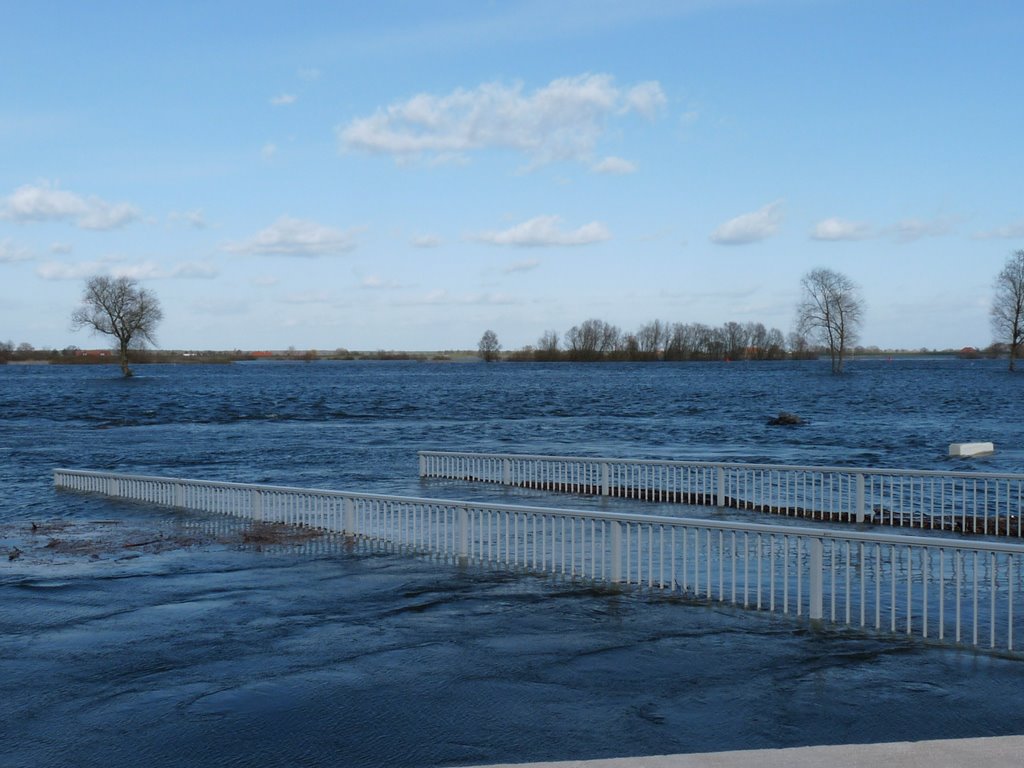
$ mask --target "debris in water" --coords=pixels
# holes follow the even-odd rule
[[[783,411],[778,414],[778,416],[769,420],[768,424],[772,426],[791,426],[802,425],[806,423],[799,415],[792,413]]]

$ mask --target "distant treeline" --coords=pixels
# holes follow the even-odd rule
[[[342,347],[331,351],[315,350],[299,350],[292,347],[285,350],[265,351],[227,350],[168,350],[134,349],[129,351],[129,359],[133,364],[166,363],[226,363],[250,361],[291,361],[340,360],[446,362],[461,359],[472,359],[475,355],[469,350],[452,350],[436,352],[416,352],[383,350],[367,351],[351,351]],[[7,363],[40,363],[77,365],[116,364],[118,360],[116,352],[108,348],[86,349],[70,346],[63,349],[37,349],[27,343],[0,342],[0,365]]]
[[[566,361],[581,362],[604,361],[697,361],[806,359],[816,357],[818,353],[803,336],[792,332],[787,339],[780,330],[755,322],[741,323],[729,322],[717,327],[696,323],[670,323],[656,320],[646,323],[635,332],[624,332],[616,326],[599,319],[590,319],[569,329],[561,339],[556,331],[546,331],[535,345],[507,354],[506,359],[516,361]]]

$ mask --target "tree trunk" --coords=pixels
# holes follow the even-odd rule
[[[119,346],[120,358],[120,364],[122,373],[125,378],[130,377],[133,375],[128,365],[128,345],[126,341],[121,341]]]

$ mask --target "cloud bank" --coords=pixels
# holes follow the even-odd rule
[[[36,184],[23,185],[7,197],[0,200],[0,218],[19,222],[68,220],[80,228],[91,230],[107,230],[119,228],[140,218],[140,212],[137,207],[128,203],[111,203],[95,196],[85,197],[60,188],[54,183],[43,181]]]
[[[761,241],[775,234],[778,230],[783,219],[782,200],[770,203],[756,211],[743,214],[727,221],[718,227],[710,236],[712,242],[724,245],[740,245]]]
[[[471,237],[475,240],[494,245],[526,247],[571,246],[587,245],[609,240],[612,234],[603,223],[595,221],[582,226],[577,229],[568,231],[560,229],[561,220],[560,216],[539,216],[505,230],[481,232]]]
[[[510,274],[521,273],[531,271],[539,267],[541,262],[536,259],[528,259],[526,260],[518,261],[511,264],[504,268],[503,273]]]
[[[16,245],[9,239],[0,240],[0,263],[10,263],[30,260],[32,256],[31,252],[27,249],[21,246]]]
[[[608,74],[588,74],[554,80],[547,85],[527,94],[521,83],[510,85],[493,82],[440,95],[421,93],[338,127],[337,134],[342,149],[384,154],[407,159],[425,155],[436,157],[462,156],[474,151],[492,148],[508,149],[528,154],[534,167],[559,160],[584,161],[591,157],[608,121],[631,112],[652,119],[667,101],[659,83],[651,81],[620,89]]]
[[[904,219],[892,227],[891,232],[896,241],[900,243],[910,243],[928,237],[940,237],[951,233],[957,221],[956,217],[946,216],[942,216],[929,220],[914,218]]]
[[[163,266],[151,261],[135,263],[127,263],[119,259],[111,259],[73,263],[68,263],[51,261],[43,263],[36,269],[36,273],[41,279],[50,281],[71,280],[81,280],[99,274],[115,277],[126,277],[139,280],[154,279],[208,279],[216,277],[219,273],[213,265],[203,262],[183,262],[169,266]]]
[[[279,255],[312,257],[343,253],[352,250],[356,245],[352,231],[339,230],[310,221],[282,215],[271,225],[245,240],[228,243],[222,248],[228,252],[255,255]]]
[[[427,249],[439,247],[442,243],[442,240],[439,236],[431,234],[422,234],[413,236],[410,242],[414,247]]]
[[[180,223],[185,225],[194,229],[205,229],[208,225],[203,211],[198,208],[193,210],[180,212],[176,211],[171,212],[168,216],[169,221],[174,224]]]
[[[976,233],[973,239],[1013,239],[1024,238],[1024,220],[991,230]]]
[[[836,217],[831,217],[817,223],[812,229],[810,235],[812,239],[823,241],[852,241],[866,239],[872,235],[871,226],[865,223],[846,220]]]
[[[598,173],[614,175],[621,175],[632,174],[637,170],[636,165],[622,158],[609,156],[605,158],[592,166],[592,170]]]

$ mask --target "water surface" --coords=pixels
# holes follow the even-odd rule
[[[918,360],[856,362],[841,379],[830,376],[826,364],[442,365],[408,363],[273,363],[218,366],[148,366],[129,382],[107,367],[0,367],[0,549],[22,544],[25,556],[0,562],[0,750],[3,765],[453,765],[1018,733],[1016,712],[1024,701],[1024,663],[901,640],[814,630],[793,621],[633,594],[614,594],[569,581],[476,568],[323,538],[293,546],[265,546],[222,531],[225,521],[52,491],[50,472],[57,466],[410,494],[579,505],[623,503],[417,479],[415,451],[421,448],[1017,471],[1024,467],[1017,413],[1023,380],[992,361]],[[993,440],[997,454],[967,462],[946,457],[949,441]],[[765,424],[780,410],[797,412],[810,423],[793,430]]]

